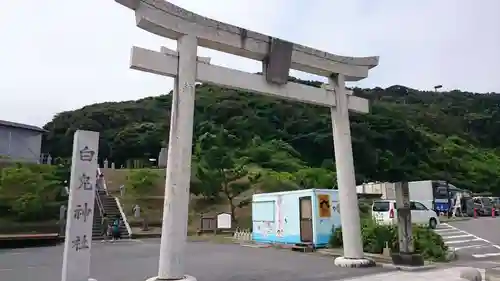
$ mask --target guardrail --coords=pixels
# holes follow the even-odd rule
[[[95,189],[95,194],[97,203],[101,218],[102,218],[105,212],[104,207],[99,194],[97,189]]]
[[[116,203],[122,217],[122,219],[126,228],[128,233],[129,233],[129,238],[133,237],[132,236],[132,231],[127,219],[127,218],[123,209],[120,202],[118,197],[114,197]]]
[[[114,196],[112,196],[114,199],[118,208],[124,224],[126,228],[130,238],[132,237],[132,231],[124,211],[122,207],[118,197]],[[105,179],[105,175],[103,175],[103,177],[98,179],[103,180],[99,183],[101,184],[103,189],[109,197],[109,194],[106,183]],[[101,201],[100,202],[100,197],[98,193],[97,188],[96,190],[97,194],[96,195],[98,199],[98,205],[100,204],[99,208],[103,207],[102,208],[102,211],[104,211],[104,208]],[[98,175],[101,175],[101,169],[98,167],[97,169]],[[103,214],[101,211],[101,215]]]

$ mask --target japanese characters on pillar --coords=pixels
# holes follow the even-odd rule
[[[68,204],[67,222],[65,234],[65,245],[63,257],[62,281],[81,281],[89,279],[90,263],[90,252],[92,237],[92,232],[93,214],[100,211],[94,209],[95,192],[97,177],[96,178],[99,137],[99,132],[77,130],[74,135],[69,199]]]

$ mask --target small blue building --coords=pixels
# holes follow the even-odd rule
[[[255,242],[264,243],[298,244],[301,243],[311,243],[316,247],[323,247],[327,245],[332,231],[332,227],[336,227],[340,226],[340,216],[338,208],[338,191],[330,189],[310,189],[306,190],[301,190],[270,193],[254,194],[252,200],[252,238]]]

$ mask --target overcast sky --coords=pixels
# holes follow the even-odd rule
[[[370,72],[370,77],[355,85],[366,87],[380,86],[385,87],[398,84],[420,89],[432,89],[434,85],[441,84],[447,89],[459,89],[477,92],[500,92],[500,15],[500,0],[467,1],[463,0],[280,0],[171,0],[176,4],[199,14],[249,29],[341,55],[358,56],[380,55],[380,65]],[[42,126],[58,112],[76,109],[89,104],[101,102],[130,100],[167,93],[173,88],[171,79],[135,71],[128,69],[130,49],[132,45],[158,50],[160,45],[175,47],[174,42],[148,33],[136,27],[133,12],[111,0],[38,0],[10,1],[4,0],[0,12],[0,119]],[[212,63],[254,72],[260,70],[260,63],[200,48],[200,55],[212,57]],[[312,78],[301,73],[291,73],[302,78]]]

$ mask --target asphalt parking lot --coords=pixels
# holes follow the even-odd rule
[[[435,231],[442,236],[447,246],[454,248],[458,255],[460,260],[483,260],[500,261],[500,218],[480,217],[480,218],[461,221],[450,222],[441,224]]]
[[[203,242],[190,242],[187,247],[187,256],[186,273],[204,281],[244,281],[257,280],[262,281],[309,280],[328,281],[337,280],[382,272],[389,270],[378,267],[361,269],[340,268],[333,265],[333,258],[310,254],[298,253],[287,250],[242,247],[234,244],[218,244]],[[159,245],[159,240],[148,240],[140,241],[136,240],[112,244],[96,242],[92,245],[91,277],[101,281],[141,281],[156,275],[158,267]],[[60,280],[63,246],[53,247],[0,250],[0,280],[28,280],[49,281]]]

